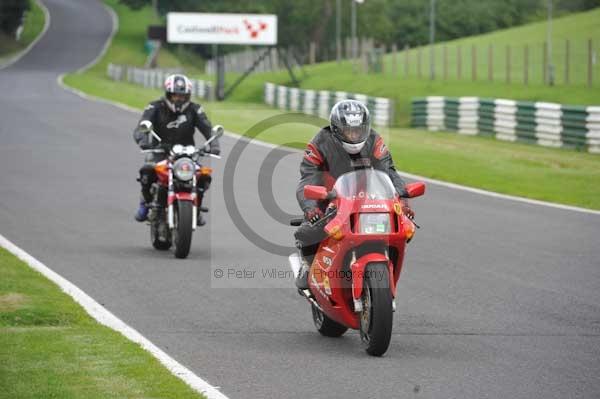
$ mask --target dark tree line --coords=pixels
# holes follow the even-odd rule
[[[17,29],[22,23],[25,12],[30,8],[29,0],[0,0],[0,33],[6,36],[13,38],[15,37]]]

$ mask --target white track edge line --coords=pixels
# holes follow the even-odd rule
[[[0,234],[0,245],[24,262],[60,287],[60,289],[71,297],[84,308],[86,312],[98,322],[123,335],[131,341],[138,344],[151,354],[175,376],[182,380],[194,390],[205,395],[210,399],[228,399],[227,397],[187,368],[176,361],[133,328],[124,322],[72,283],[55,272]]]
[[[142,335],[99,304],[77,287],[41,263],[5,238],[0,233],[0,245],[5,247],[11,252],[54,282],[64,291],[80,303],[89,314],[99,322],[119,332],[132,341],[139,344],[163,364],[173,375],[181,380],[194,390],[204,395],[209,399],[229,399],[223,393],[187,368],[163,351]],[[112,30],[99,55],[90,62],[77,70],[75,73],[80,73],[90,68],[100,60],[108,50],[113,39],[118,30],[119,23],[117,15],[113,9],[103,4],[112,19]],[[57,84],[64,89],[85,99],[93,100],[115,106],[130,112],[139,113],[137,109],[121,104],[117,105],[111,101],[88,95],[63,83],[64,72],[57,77]]]
[[[466,191],[477,194],[496,198],[521,202],[533,205],[538,205],[556,208],[565,210],[600,215],[600,211],[596,210],[544,201],[509,195],[461,185],[455,183],[447,182],[401,171],[397,172],[400,176],[423,181],[448,188]],[[263,146],[269,148],[285,148],[292,151],[301,152],[299,149],[285,146],[280,146],[255,139],[250,139],[235,133],[227,132],[229,136],[239,139],[245,140],[256,145]]]
[[[112,29],[110,34],[103,47],[97,56],[92,60],[88,63],[82,67],[76,70],[75,73],[81,73],[95,65],[107,52],[119,28],[119,21],[118,17],[116,13],[113,9],[103,2],[102,4],[110,16],[112,24]]]
[[[46,6],[39,0],[35,0],[38,6],[41,8],[45,18],[44,26],[42,30],[38,35],[27,47],[5,62],[0,65],[0,71],[12,65],[18,61],[28,53],[42,38],[46,33],[50,25],[51,20],[49,12]]]

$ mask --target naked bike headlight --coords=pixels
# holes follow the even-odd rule
[[[386,234],[391,232],[390,219],[390,215],[387,213],[361,213],[359,217],[359,224],[360,234]]]
[[[188,158],[181,158],[174,162],[173,168],[174,174],[177,179],[183,181],[187,181],[191,180],[194,175],[195,171],[195,166],[192,160]]]

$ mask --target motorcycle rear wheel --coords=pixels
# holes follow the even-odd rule
[[[365,270],[365,274],[362,299],[363,303],[363,309],[360,315],[360,335],[366,351],[369,355],[376,356],[382,356],[388,349],[391,338],[393,319],[392,295],[390,289],[388,268],[385,263],[374,263],[368,265]]]
[[[323,335],[329,337],[339,337],[343,335],[348,329],[348,328],[342,325],[331,319],[327,316],[320,310],[314,305],[311,305],[313,318],[313,321],[318,332]]]
[[[193,229],[192,226],[192,219],[193,207],[191,201],[178,201],[174,206],[174,217],[173,240],[175,257],[182,259],[188,256],[190,249]]]

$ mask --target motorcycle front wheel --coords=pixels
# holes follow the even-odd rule
[[[191,201],[177,201],[174,205],[174,220],[173,237],[174,253],[176,258],[186,258],[189,254],[193,229],[192,220],[193,207]]]
[[[390,289],[388,268],[385,263],[375,263],[367,265],[365,271],[362,300],[363,302],[363,309],[360,316],[360,333],[362,342],[364,343],[366,352],[370,355],[375,356],[382,356],[388,349],[391,338],[393,317],[392,297]]]

